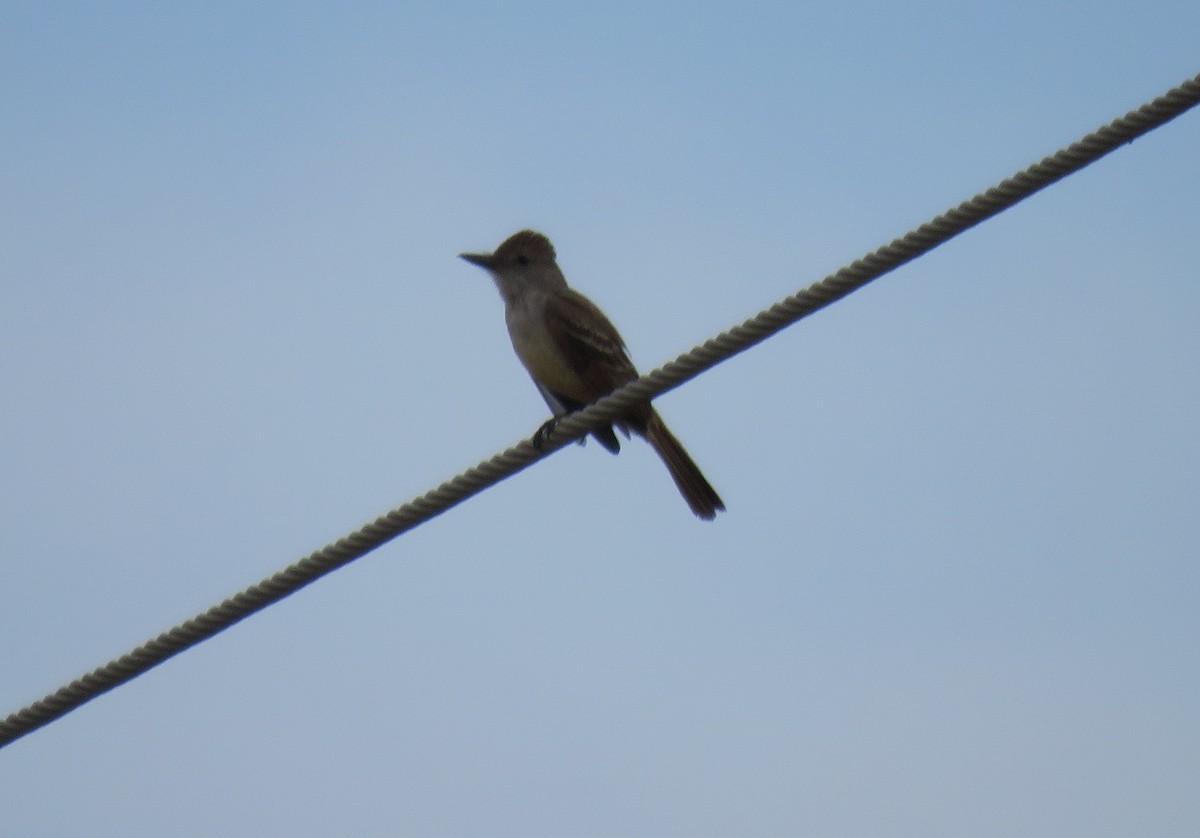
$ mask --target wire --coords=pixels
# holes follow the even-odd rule
[[[715,365],[754,346],[783,329],[960,234],[1200,104],[1200,75],[1093,133],[762,312],[558,423],[539,449],[527,441],[510,448],[260,582],[0,721],[1,748],[211,637],[523,469],[627,411],[632,406],[682,385]]]

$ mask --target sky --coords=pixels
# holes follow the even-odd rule
[[[615,459],[596,444],[568,449],[0,751],[0,833],[6,836],[423,835],[1194,836],[1200,828],[1200,328],[1200,113],[1192,112],[656,402],[728,505],[714,523],[695,520],[648,447],[633,439]],[[10,714],[533,433],[547,410],[510,350],[499,297],[484,272],[458,259],[530,226],[552,237],[568,279],[609,314],[646,372],[1200,72],[1197,3],[682,4],[4,3],[0,18],[0,618],[0,717]]]

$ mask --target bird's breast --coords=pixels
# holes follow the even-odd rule
[[[582,402],[591,401],[578,375],[569,365],[564,355],[546,326],[544,312],[545,300],[526,300],[506,310],[506,323],[515,352],[532,377],[538,382],[555,393]]]

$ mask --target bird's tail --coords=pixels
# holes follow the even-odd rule
[[[718,511],[724,511],[725,507],[721,499],[678,440],[674,437],[662,421],[656,411],[651,410],[644,432],[645,437],[665,464],[680,492],[695,515],[704,520],[712,520]]]

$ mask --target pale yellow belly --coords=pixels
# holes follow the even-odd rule
[[[579,402],[589,402],[589,397],[577,375],[566,362],[545,325],[540,311],[515,313],[506,318],[513,347],[520,360],[534,379],[553,392]]]

